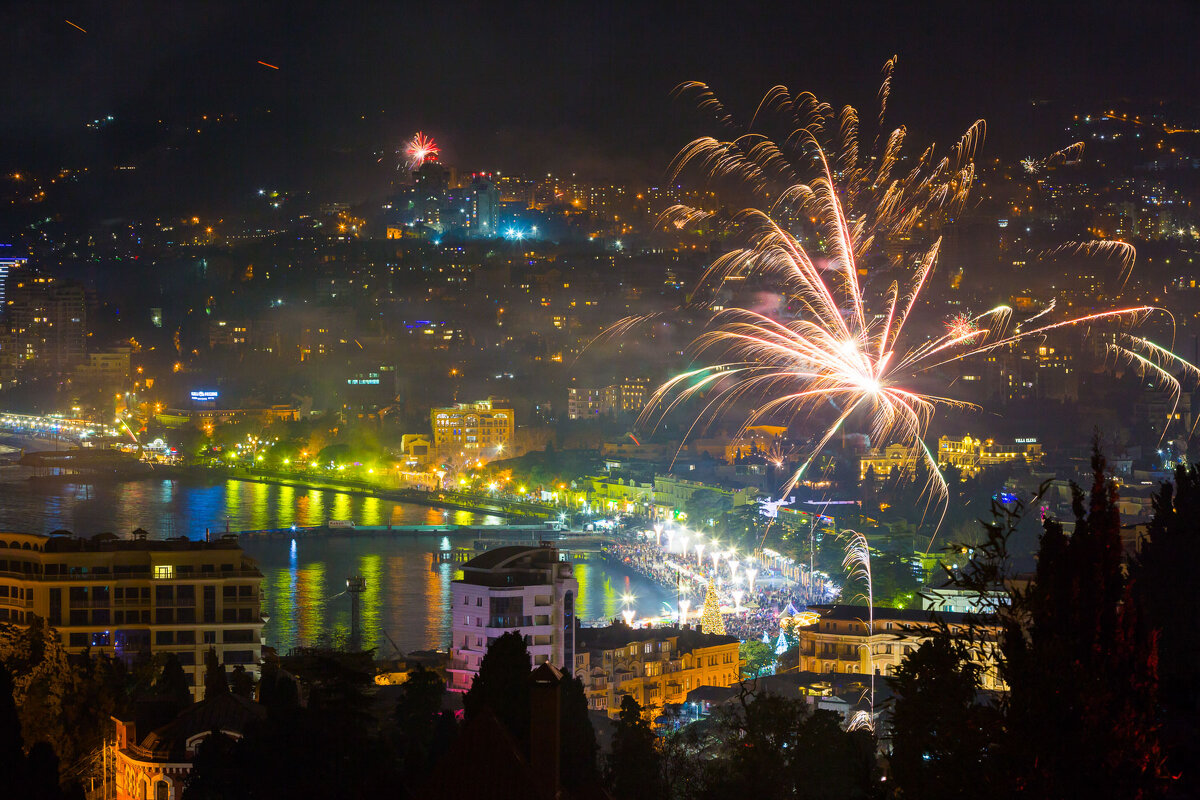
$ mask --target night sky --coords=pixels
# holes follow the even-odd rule
[[[682,79],[704,80],[716,87],[731,108],[748,116],[763,91],[777,83],[813,91],[826,100],[872,106],[882,62],[895,52],[900,58],[891,119],[945,143],[979,116],[989,120],[989,152],[1012,155],[1068,144],[1031,124],[1031,99],[1053,100],[1073,110],[1126,97],[1189,101],[1197,90],[1196,40],[1200,3],[852,3],[503,3],[110,2],[7,3],[0,12],[5,67],[1,92],[0,139],[5,167],[81,159],[144,160],[181,142],[156,124],[185,124],[202,114],[237,114],[241,128],[208,146],[210,153],[255,180],[286,176],[289,163],[332,163],[351,152],[360,168],[419,128],[437,136],[447,160],[470,169],[567,170],[619,177],[654,177],[696,126],[669,92]],[[85,122],[111,114],[118,120],[109,132],[87,132]]]

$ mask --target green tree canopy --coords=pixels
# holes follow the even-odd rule
[[[684,502],[684,509],[690,524],[694,526],[709,524],[709,520],[715,520],[732,508],[732,498],[727,494],[711,489],[698,489]]]
[[[743,674],[752,678],[757,678],[775,662],[775,656],[773,647],[762,641],[752,639],[741,643],[739,648],[741,659],[746,662],[742,669]]]

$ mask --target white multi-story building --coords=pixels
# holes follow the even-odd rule
[[[558,552],[552,545],[538,546],[505,546],[484,552],[462,565],[463,577],[452,584],[452,633],[450,675],[450,689],[458,692],[469,689],[489,645],[497,638],[511,631],[518,631],[524,638],[534,667],[544,662],[569,670],[574,662],[575,604],[578,588],[571,563],[560,561]]]

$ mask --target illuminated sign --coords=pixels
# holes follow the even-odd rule
[[[219,395],[219,392],[215,390],[195,390],[190,392],[190,397],[193,402],[212,402],[216,401]]]
[[[1035,438],[1019,438],[1015,439],[1015,443],[1020,444],[1034,444],[1039,441]]]

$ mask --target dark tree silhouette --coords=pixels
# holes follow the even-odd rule
[[[594,786],[597,782],[597,758],[598,748],[594,728],[588,716],[587,700],[582,682],[565,671],[560,687],[561,694],[560,711],[560,771],[563,785],[568,789],[586,786]]]
[[[237,665],[233,667],[230,683],[230,690],[233,694],[250,699],[254,694],[254,683],[253,678],[243,665]]]
[[[446,691],[445,682],[437,673],[419,666],[408,673],[407,680],[400,686],[400,695],[393,713],[398,735],[398,748],[406,778],[411,785],[418,783],[450,742],[446,740],[447,722],[451,722],[449,730],[452,736],[454,728],[451,720],[441,710]]]
[[[843,730],[841,717],[832,711],[815,711],[803,719],[798,729],[795,742],[789,746],[791,762],[789,766],[796,799],[805,800],[852,800],[871,797],[879,786],[876,773],[874,738],[866,731],[847,732]]]
[[[983,783],[999,797],[1020,793],[1032,797],[1150,797],[1164,789],[1163,755],[1159,739],[1160,721],[1157,711],[1157,637],[1148,618],[1136,575],[1126,580],[1115,482],[1106,475],[1104,458],[1094,446],[1092,463],[1094,479],[1089,498],[1073,485],[1075,523],[1071,533],[1054,520],[1045,520],[1034,578],[1026,590],[1013,588],[1008,546],[1021,514],[994,504],[995,523],[986,526],[987,540],[976,545],[974,559],[954,579],[959,586],[978,592],[980,601],[991,602],[1000,630],[995,654],[1009,691],[999,705],[998,735],[988,749],[982,772]],[[988,591],[1007,586],[1007,602],[989,601]],[[972,646],[987,646],[987,637],[981,628],[974,633]],[[977,779],[963,789],[978,791],[982,782]],[[952,684],[953,676],[943,675],[937,680]]]
[[[488,707],[506,727],[515,740],[521,744],[523,753],[528,751],[530,716],[530,694],[529,675],[531,671],[530,658],[526,645],[520,633],[513,631],[499,637],[490,645],[481,662],[478,673],[463,700],[465,716],[469,720]]]
[[[1133,567],[1134,588],[1159,638],[1160,703],[1163,710],[1164,741],[1168,754],[1167,772],[1180,778],[1174,789],[1181,797],[1200,794],[1196,765],[1200,763],[1200,689],[1195,680],[1195,667],[1200,654],[1200,586],[1194,575],[1195,566],[1200,563],[1200,470],[1195,465],[1175,467],[1174,484],[1164,483],[1154,498],[1155,514],[1149,528],[1148,537]]]
[[[1074,489],[1075,528],[1070,536],[1056,522],[1047,522],[1041,541],[1035,581],[1019,599],[1019,609],[1029,620],[1027,632],[1010,625],[1003,640],[1005,678],[1010,688],[1006,718],[1010,741],[1006,749],[1014,762],[1007,769],[1019,782],[1016,788],[1040,796],[1147,796],[1157,785],[1161,759],[1155,710],[1157,683],[1155,638],[1142,619],[1142,610],[1124,579],[1116,485],[1105,473],[1105,461],[1096,449],[1092,461],[1094,480],[1087,508],[1082,490]]]
[[[965,787],[982,781],[992,709],[977,703],[977,693],[980,686],[980,666],[971,661],[966,645],[940,636],[927,641],[905,659],[889,682],[897,697],[892,714],[893,749],[891,763],[895,785],[903,790],[904,795],[932,799],[961,797]]]
[[[281,670],[278,658],[273,655],[265,659],[261,671],[258,686],[258,698],[260,703],[267,707],[271,713],[275,713],[296,708],[299,704],[298,688],[295,679]]]
[[[0,774],[16,776],[24,770],[23,740],[20,721],[13,697],[13,686],[12,677],[7,668],[0,666]]]
[[[662,766],[655,733],[643,716],[641,707],[633,697],[625,695],[622,700],[612,739],[612,748],[606,776],[611,793],[616,800],[632,800],[636,798],[661,796]]]
[[[214,648],[210,648],[205,654],[205,665],[204,684],[205,688],[204,699],[211,699],[224,694],[228,694],[230,690],[224,667],[220,663],[218,656]]]
[[[1200,467],[1179,465],[1175,470],[1174,484],[1164,483],[1153,499],[1155,513],[1133,573],[1140,596],[1159,633],[1160,671],[1163,703],[1194,713],[1200,711],[1200,688],[1195,679],[1196,662],[1200,652],[1200,582],[1195,580],[1194,571],[1200,560]]]
[[[167,701],[175,708],[175,714],[193,703],[193,697],[190,689],[191,681],[174,653],[167,653],[162,669],[155,683],[153,689],[154,695]]]
[[[364,711],[366,702],[360,661],[370,662],[370,654],[340,654],[310,656],[305,663],[290,665],[303,675],[309,701],[307,708],[284,702],[269,707],[265,720],[249,723],[242,738],[230,744],[210,735],[196,761],[187,788],[186,800],[240,800],[244,798],[403,797],[394,750],[380,733],[376,719]],[[280,684],[291,681],[282,676]]]
[[[73,783],[65,790],[60,787],[59,762],[52,745],[44,741],[33,744],[27,756],[23,751],[24,742],[19,715],[13,697],[13,681],[9,670],[0,664],[0,794],[6,797],[31,798],[38,800],[64,800],[82,797],[82,789]]]
[[[185,782],[181,800],[239,800],[250,797],[246,770],[253,767],[244,763],[243,750],[233,738],[219,731],[213,731],[198,746],[193,761],[193,767]]]
[[[868,797],[878,786],[874,771],[874,739],[868,732],[844,732],[841,717],[833,712],[812,710],[802,699],[790,699],[767,693],[752,694],[744,691],[738,702],[727,704],[715,715],[714,745],[715,759],[703,759],[705,776],[695,795],[702,798],[752,797],[763,800],[810,798],[814,800],[838,800]]]

